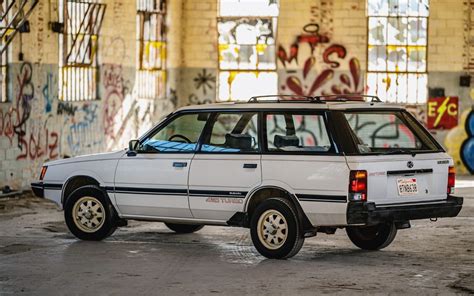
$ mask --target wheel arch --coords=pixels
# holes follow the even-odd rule
[[[79,171],[67,177],[66,181],[64,182],[61,194],[61,203],[64,204],[65,200],[69,194],[78,188],[87,185],[96,185],[103,188],[103,183],[100,177],[90,172]]]
[[[252,191],[246,199],[245,202],[243,211],[247,214],[249,219],[258,205],[265,200],[273,197],[277,197],[284,198],[290,201],[295,207],[298,212],[302,224],[304,229],[309,229],[313,228],[313,227],[296,196],[287,189],[281,186],[275,185],[265,185],[257,188]]]

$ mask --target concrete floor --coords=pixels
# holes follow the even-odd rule
[[[322,234],[306,240],[304,247],[298,255],[288,260],[268,260],[259,255],[253,247],[247,230],[237,228],[207,227],[195,234],[178,235],[171,232],[161,223],[131,222],[128,227],[119,229],[113,236],[102,242],[85,242],[76,240],[67,230],[63,221],[63,213],[47,201],[31,197],[0,200],[0,295],[20,294],[51,295],[138,295],[208,295],[212,294],[233,295],[257,294],[262,295],[311,295],[327,293],[336,294],[465,294],[474,293],[474,178],[459,178],[456,193],[465,197],[465,205],[459,217],[452,219],[441,219],[435,223],[426,220],[413,222],[411,229],[400,231],[392,245],[382,251],[374,252],[360,251],[352,245],[342,229],[332,236]]]

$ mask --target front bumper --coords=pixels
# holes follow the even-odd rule
[[[44,198],[44,184],[42,183],[31,183],[31,187],[33,192],[37,197]]]
[[[454,217],[458,215],[462,207],[463,201],[463,197],[448,196],[446,200],[435,202],[415,203],[408,205],[393,205],[388,206],[382,205],[378,206],[372,202],[349,202],[347,210],[347,224],[357,224],[372,225],[384,222],[400,222],[421,219],[448,217]]]

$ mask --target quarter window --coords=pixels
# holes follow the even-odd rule
[[[192,152],[196,150],[198,141],[204,127],[209,116],[209,113],[198,113],[196,114],[190,114],[182,115],[176,118],[140,144],[139,151],[146,152]]]
[[[259,151],[259,144],[257,130],[258,115],[254,112],[245,112],[243,113],[221,113],[216,115],[211,128],[211,132],[208,138],[202,148],[202,152],[221,152],[228,153],[245,152],[250,153]]]
[[[328,152],[331,148],[331,144],[327,132],[323,116],[318,114],[266,114],[266,133],[268,150],[272,152],[280,151],[285,152]]]

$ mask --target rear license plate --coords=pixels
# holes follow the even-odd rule
[[[418,193],[417,182],[416,178],[406,178],[402,179],[397,179],[398,190],[398,194],[402,196],[413,195],[414,195]]]

